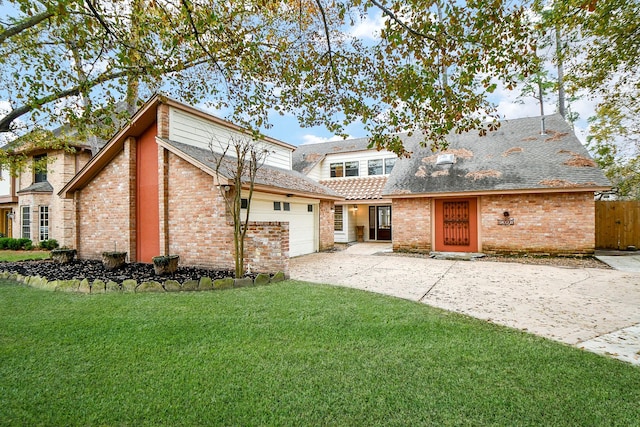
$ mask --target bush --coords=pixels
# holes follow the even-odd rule
[[[39,248],[47,250],[51,250],[55,249],[59,247],[58,241],[54,239],[50,239],[48,240],[44,240],[39,243]]]
[[[0,238],[0,250],[4,249],[5,250],[31,250],[33,247],[32,241],[30,239],[22,238],[19,239],[3,237],[4,238]]]

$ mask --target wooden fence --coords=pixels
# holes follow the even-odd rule
[[[596,201],[596,207],[595,211],[596,217],[595,229],[596,237],[596,249],[619,249],[623,250],[630,246],[634,246],[640,249],[640,201]]]

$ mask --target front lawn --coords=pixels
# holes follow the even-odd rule
[[[116,426],[163,425],[461,425],[640,425],[640,368],[492,324],[402,300],[354,290],[289,281],[268,286],[216,292],[87,295],[45,291],[1,281],[0,294],[0,425],[95,425]]]
[[[13,262],[31,260],[35,260],[50,259],[50,251],[35,250],[29,251],[21,250],[17,251],[11,250],[0,250],[0,262],[4,261],[7,262]]]

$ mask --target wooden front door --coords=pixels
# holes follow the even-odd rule
[[[442,199],[435,202],[435,251],[458,252],[476,252],[478,249],[477,236],[477,199]]]

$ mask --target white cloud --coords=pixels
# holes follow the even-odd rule
[[[354,37],[362,39],[376,40],[380,38],[380,33],[386,22],[387,18],[383,16],[381,10],[375,14],[362,17],[356,14],[354,18],[354,26],[350,29],[349,34]]]
[[[342,141],[344,138],[335,135],[328,138],[310,134],[306,134],[301,137],[303,142],[299,145],[314,144],[327,142],[334,141]],[[349,136],[348,140],[354,137]]]

